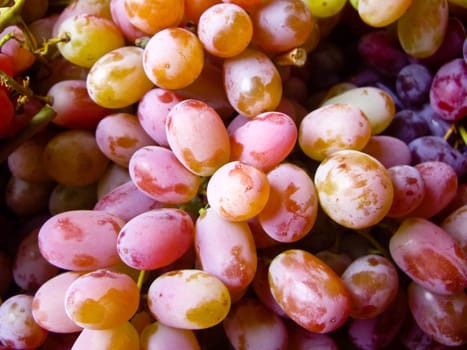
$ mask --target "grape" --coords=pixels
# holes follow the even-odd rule
[[[337,274],[330,268],[312,254],[299,249],[291,249],[278,254],[272,261],[269,267],[269,282],[272,293],[275,299],[288,316],[298,324],[309,331],[317,333],[327,333],[339,328],[348,318],[351,305],[351,298],[347,289]]]
[[[416,167],[408,165],[396,165],[388,169],[392,181],[394,193],[393,201],[390,209],[387,215],[389,217],[395,218],[407,216],[413,211],[422,203],[425,192],[425,186],[423,178],[419,171]]]
[[[409,64],[403,67],[399,72],[396,79],[396,90],[397,94],[404,104],[406,106],[415,106],[423,104],[428,101],[430,89],[433,78],[433,76],[429,69],[420,64],[412,63],[414,64]]]
[[[412,141],[408,145],[411,151],[412,157],[412,162],[415,164],[431,161],[441,161],[451,166],[455,171],[459,178],[463,177],[467,172],[467,158],[458,150],[454,148],[444,139],[438,136],[427,135],[427,136],[420,137]]]
[[[92,15],[88,14],[78,14],[80,15],[70,16],[61,23],[58,28],[57,36],[62,37],[68,34],[69,40],[58,44],[58,48],[63,57],[68,60],[77,65],[89,68],[101,57],[105,54],[124,45],[124,38],[121,32],[115,24],[110,20]]]
[[[264,51],[277,53],[287,51],[304,44],[307,39],[311,34],[314,20],[309,7],[303,0],[272,0],[263,3],[256,7],[251,14],[251,18],[254,28],[252,42]]]
[[[352,304],[350,316],[357,319],[369,319],[381,314],[386,310],[396,297],[399,286],[399,279],[397,271],[395,267],[391,261],[381,256],[373,254],[369,254],[356,259],[346,268],[341,277],[352,297]]]
[[[9,290],[12,280],[13,282],[12,269],[12,260],[9,255],[5,252],[1,250],[0,251],[0,279],[2,282],[2,284],[0,284],[0,306],[2,302],[1,297],[5,296]]]
[[[50,181],[39,183],[35,183],[23,180],[13,176],[11,176],[7,184],[5,191],[5,199],[6,205],[10,211],[20,216],[25,216],[38,214],[47,210],[47,202],[55,183]]]
[[[328,105],[338,103],[346,103],[361,109],[361,110],[367,117],[370,123],[372,135],[378,134],[384,131],[389,126],[393,119],[395,114],[395,105],[391,96],[385,91],[379,88],[368,86],[348,90],[336,96],[330,98],[325,101],[323,105]]]
[[[106,116],[100,120],[95,130],[95,136],[98,147],[110,160],[122,166],[128,167],[129,161],[135,151],[144,146],[153,145],[156,143],[146,133],[140,125],[136,116],[128,113],[113,113]]]
[[[191,218],[185,211],[174,208],[162,208],[147,211],[132,218],[122,227],[118,235],[117,250],[120,257],[127,265],[136,269],[145,270],[151,270],[166,266],[181,257],[189,248],[193,240],[194,230],[194,224]]]
[[[221,0],[184,0],[184,17],[186,22],[191,22],[197,24],[202,13],[213,5],[218,4],[222,2]]]
[[[349,149],[353,149],[359,151],[364,148],[370,139],[371,135],[371,126],[369,121],[365,114],[357,107],[350,104],[342,103],[334,103],[316,109],[307,114],[300,122],[298,139],[300,147],[305,154],[314,160],[321,161],[336,151]]]
[[[125,8],[125,0],[110,0],[110,8],[112,20],[122,33],[125,38],[126,39],[134,43],[136,39],[147,36],[147,34],[133,25],[130,20],[129,15]]]
[[[199,18],[197,29],[197,34],[205,50],[214,56],[223,57],[232,57],[242,52],[250,44],[253,34],[253,24],[248,12],[238,5],[225,3],[223,4],[216,4],[206,9]]]
[[[85,186],[68,186],[60,184],[57,184],[50,194],[48,204],[49,212],[53,215],[69,210],[88,209],[92,209],[97,199],[96,190],[96,185],[92,184]]]
[[[461,291],[457,294],[451,295],[441,295],[434,293],[415,282],[411,282],[408,289],[408,302],[410,310],[416,322],[420,328],[436,341],[447,346],[455,346],[467,344],[467,334],[465,326],[467,303],[467,294]]]
[[[137,114],[140,125],[152,139],[156,141],[159,146],[169,146],[166,133],[165,127],[167,115],[174,106],[183,100],[182,96],[172,91],[159,88],[153,88],[146,93],[140,100],[137,105]]]
[[[201,181],[200,177],[194,174],[184,167],[171,150],[158,146],[145,146],[136,151],[130,159],[129,168],[130,177],[138,189],[148,196],[160,202],[171,204],[179,204],[188,202],[194,198],[198,191]]]
[[[370,138],[365,146],[361,151],[372,156],[382,163],[387,168],[399,165],[408,165],[412,163],[411,152],[407,144],[403,141],[395,137],[386,135],[375,135],[370,137]]]
[[[298,131],[294,120],[288,115],[281,112],[263,112],[248,120],[242,125],[230,132],[231,153],[230,160],[240,161],[253,166],[263,171],[269,171],[285,159],[292,151],[296,143]]]
[[[239,161],[231,161],[220,167],[210,178],[206,190],[207,200],[211,208],[218,214],[227,220],[236,221],[244,221],[252,218],[261,212],[265,206],[268,200],[270,189],[270,185],[264,172],[255,167]]]
[[[48,332],[40,327],[34,320],[32,316],[32,307],[33,297],[26,294],[16,294],[3,302],[0,306],[0,323],[2,326],[0,329],[0,342],[9,348],[22,349],[37,349],[45,341]]]
[[[148,91],[154,86],[145,74],[142,61],[143,49],[133,46],[123,46],[107,53],[98,59],[91,68],[86,79],[87,88],[89,95],[97,104],[107,108],[114,108],[112,109],[127,107],[140,100],[144,95]]]
[[[11,131],[14,120],[15,114],[14,106],[9,97],[6,91],[0,89],[0,138],[9,135]]]
[[[312,15],[321,18],[328,18],[336,15],[340,13],[340,11],[344,8],[346,1],[344,0],[319,1],[309,0],[303,0],[308,7],[311,11]]]
[[[107,168],[104,174],[99,179],[97,183],[97,198],[100,199],[114,189],[130,180],[130,176],[127,168],[121,166],[115,163],[111,162]]]
[[[49,176],[59,183],[71,186],[81,186],[88,185],[97,181],[104,173],[109,163],[108,159],[100,150],[94,137],[94,133],[89,130],[79,129],[75,129],[67,130],[65,129],[50,139],[45,147],[43,154],[44,165],[48,172]]]
[[[318,349],[335,350],[339,350],[338,346],[332,336],[325,334],[321,334],[308,331],[301,327],[293,323],[287,324],[288,332],[288,349],[301,350]]]
[[[432,136],[437,136],[444,137],[447,133],[451,126],[450,122],[442,118],[435,112],[430,103],[426,103],[419,109],[415,111],[426,123]]]
[[[253,237],[247,223],[243,222],[231,222],[226,220],[215,213],[213,209],[209,208],[206,212],[198,217],[195,226],[195,243],[196,253],[203,270],[222,281],[229,290],[232,302],[238,301],[244,293],[255,276],[257,261],[257,257]]]
[[[153,0],[149,1],[143,0],[124,0],[125,9],[128,14],[129,20],[135,27],[148,34],[152,35],[168,27],[175,27],[183,20],[184,0]]]
[[[411,4],[407,10],[397,22],[397,34],[401,45],[405,52],[412,56],[419,58],[427,57],[435,53],[437,49],[441,46],[443,40],[447,29],[449,10],[447,0],[412,0]]]
[[[467,113],[467,64],[464,59],[458,58],[445,63],[436,73],[433,79],[430,91],[430,103],[434,111],[442,118],[449,121],[456,121],[465,117]]]
[[[119,261],[118,255],[116,250],[117,236],[124,223],[123,219],[115,215],[103,211],[85,210],[74,210],[54,215],[50,218],[40,227],[38,239],[39,248],[44,258],[52,264],[64,269],[79,271],[86,271],[113,265]],[[95,244],[97,240],[100,244]]]
[[[392,1],[389,3],[386,1],[380,1],[360,0],[357,6],[359,16],[364,22],[373,27],[384,27],[398,20],[407,10],[412,5],[412,0],[402,0]]]
[[[88,94],[85,80],[72,79],[68,80],[62,80],[52,85],[47,94],[52,100],[52,106],[58,115],[53,119],[53,123],[65,128],[71,128],[94,129],[97,125],[99,121],[112,111],[95,103]]]
[[[253,117],[263,112],[273,110],[279,105],[282,95],[282,82],[278,71],[274,64],[269,57],[260,51],[252,48],[247,48],[241,53],[233,57],[225,59],[223,63],[223,78],[225,90],[229,101],[234,109],[239,113],[249,117]]]
[[[430,218],[437,214],[447,206],[456,195],[458,187],[458,179],[453,168],[444,162],[435,161],[421,162],[415,166],[420,173],[424,182],[425,194],[419,206],[409,213],[410,216]]]
[[[143,331],[140,336],[140,342],[141,350],[160,349],[167,349],[171,348],[175,349],[192,350],[200,350],[201,348],[193,330],[173,328],[173,327],[167,326],[157,321],[155,321],[143,329]]]
[[[7,35],[14,35],[15,39],[11,39],[2,44],[0,49],[0,53],[4,54],[11,58],[14,63],[13,68],[13,75],[18,75],[23,73],[29,69],[33,64],[37,60],[33,53],[26,48],[20,44],[25,41],[25,34],[19,26],[15,25],[10,25],[0,29],[1,29],[0,38],[3,38]]]
[[[378,161],[369,155],[358,151],[345,150],[336,152],[321,162],[314,176],[314,180],[320,204],[326,213],[336,222],[346,227],[358,229],[371,226],[382,220],[388,212],[392,204],[393,196],[392,182],[388,170]]]
[[[186,269],[184,270],[176,270],[162,274],[153,281],[150,286],[148,292],[148,306],[153,315],[163,324],[172,327],[184,329],[203,329],[211,327],[223,321],[229,312],[231,304],[229,293],[227,288],[220,280],[208,273],[195,269]]]
[[[318,205],[318,199],[314,184],[309,175],[301,168],[285,161],[267,173],[267,178],[270,185],[270,195],[265,207],[258,215],[258,219],[261,226],[268,235],[274,239],[281,242],[294,242],[299,240],[308,234],[314,224],[317,217]]]
[[[201,73],[204,63],[204,53],[202,44],[195,34],[183,28],[176,28],[164,29],[154,34],[146,44],[143,55],[143,64],[144,70],[148,78],[156,85],[161,88],[172,90],[185,88],[196,80]]]
[[[139,349],[139,336],[135,328],[128,322],[125,322],[109,329],[101,330],[83,329],[75,341],[71,350],[87,350],[91,349],[116,350],[134,350]]]
[[[395,262],[399,267],[403,271],[414,281],[434,293],[446,295],[451,295],[463,291],[467,284],[467,256],[457,242],[445,231],[437,225],[426,219],[414,217],[410,217],[403,220],[397,230],[391,238],[389,244],[390,253]]]
[[[102,330],[115,327],[129,320],[137,310],[139,305],[139,290],[134,280],[126,274],[113,272],[105,269],[99,269],[80,276],[69,285],[66,291],[64,300],[66,313],[70,319],[83,328],[97,330]]]
[[[271,349],[286,350],[288,334],[284,321],[255,298],[247,297],[234,304],[223,323],[223,327],[230,342],[235,349]]]
[[[22,240],[17,250],[12,270],[15,283],[25,291],[34,291],[49,279],[56,275],[60,271],[57,267],[50,264],[41,254],[38,245],[38,235],[39,229],[34,229]]]
[[[390,125],[385,129],[384,134],[395,137],[408,144],[412,141],[420,137],[428,135],[430,131],[426,121],[422,118],[416,110],[408,109],[402,109],[396,113],[394,118]]]
[[[229,135],[225,126],[221,118],[214,109],[204,102],[196,99],[187,99],[175,105],[169,112],[167,116],[165,125],[167,140],[170,147],[179,161],[189,170],[195,174],[202,176],[210,176],[220,167],[229,161],[230,151]]]
[[[162,204],[156,201],[139,190],[131,180],[129,180],[116,187],[106,194],[101,197],[95,204],[93,209],[107,212],[121,217],[124,221],[128,221],[134,217],[147,211],[152,209],[156,209],[162,207]]]
[[[453,211],[441,222],[440,227],[450,234],[459,244],[463,250],[467,252],[467,231],[466,227],[467,223],[467,204],[466,204]]]
[[[41,285],[34,295],[32,305],[32,315],[36,323],[41,327],[51,332],[58,333],[72,333],[80,331],[82,327],[78,325],[70,319],[66,313],[64,304],[66,291],[72,282],[83,274],[78,272],[67,271],[59,274],[51,278]]]

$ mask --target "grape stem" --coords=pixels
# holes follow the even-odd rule
[[[285,53],[278,56],[274,59],[275,63],[280,66],[294,66],[301,67],[305,65],[307,58],[307,52],[305,49],[298,47],[300,48],[295,48]]]
[[[387,249],[383,247],[383,245],[378,242],[371,234],[369,229],[361,229],[359,230],[355,230],[355,232],[365,238],[376,250],[376,252],[378,252],[388,259],[391,260],[391,258],[390,254]]]
[[[140,291],[141,291],[144,281],[146,274],[146,270],[140,270],[139,273],[137,282],[137,286]]]
[[[45,105],[31,120],[27,126],[17,135],[9,139],[5,139],[3,143],[0,146],[0,163],[3,163],[14,150],[19,146],[38,132],[54,118],[55,118],[56,114],[55,110],[49,105]]]
[[[2,30],[7,26],[11,24],[15,24],[21,19],[20,14],[22,9],[25,2],[25,0],[16,0],[12,6],[5,8],[1,9],[0,12],[0,30]]]

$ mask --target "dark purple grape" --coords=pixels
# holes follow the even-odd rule
[[[401,100],[398,95],[394,90],[394,88],[392,88],[386,83],[380,81],[376,81],[372,85],[385,91],[390,95],[394,102],[396,107],[396,110],[400,110],[406,107],[404,104]]]
[[[467,116],[467,64],[463,58],[457,58],[446,63],[437,71],[433,79],[430,92],[430,103],[434,110],[444,119],[450,121],[457,121]]]
[[[446,120],[442,118],[435,112],[430,103],[427,103],[420,108],[416,110],[417,115],[419,115],[426,122],[431,134],[435,136],[444,137],[450,128],[452,124]]]
[[[396,80],[396,93],[405,105],[409,107],[422,105],[428,101],[430,88],[433,78],[432,74],[428,68],[420,64],[415,63],[404,66],[398,74]]]
[[[437,136],[424,136],[410,142],[408,146],[411,151],[412,157],[412,163],[415,164],[428,161],[440,161],[448,164],[454,169],[459,177],[461,177],[467,174],[467,157],[453,147],[445,140],[441,137]]]
[[[390,136],[396,137],[407,143],[409,143],[413,140],[423,136],[430,135],[430,130],[426,122],[416,111],[409,109],[404,109],[397,112],[393,120],[389,126],[383,133]]]
[[[370,31],[361,37],[358,44],[358,50],[361,57],[366,63],[384,75],[395,77],[402,68],[409,63],[409,57],[401,48],[398,42],[389,31],[382,29],[380,30]]]
[[[467,64],[467,37],[464,41],[463,46],[463,54],[464,60]]]

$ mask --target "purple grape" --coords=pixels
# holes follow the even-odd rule
[[[463,46],[463,52],[464,62],[466,62],[467,64],[467,37],[464,41]]]
[[[459,178],[467,174],[467,157],[453,147],[445,140],[441,136],[424,136],[414,140],[408,144],[412,154],[412,163],[415,164],[428,161],[439,161],[449,164],[456,172]]]
[[[409,109],[404,109],[397,112],[393,120],[388,128],[383,132],[387,135],[396,137],[407,143],[409,143],[413,140],[423,136],[430,135],[430,130],[426,121],[421,117],[417,111]]]
[[[419,115],[426,123],[432,135],[437,136],[443,137],[447,132],[451,126],[451,123],[445,120],[438,115],[432,107],[430,103],[427,103],[420,108],[416,110],[417,115]]]
[[[396,80],[396,92],[399,97],[406,106],[414,106],[421,105],[428,101],[430,88],[433,78],[432,73],[424,65],[413,63],[402,68],[398,74]]]

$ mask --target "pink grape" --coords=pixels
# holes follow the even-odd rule
[[[206,103],[202,101],[194,99],[187,99],[175,105],[169,112],[166,118],[165,130],[169,146],[176,156],[179,161],[189,170],[195,174],[202,176],[210,176],[220,167],[229,161],[230,151],[229,135],[223,121],[216,111]]]
[[[299,249],[291,249],[278,254],[272,261],[269,267],[269,282],[272,293],[277,302],[289,317],[305,329],[317,333],[326,333],[337,329],[346,321],[349,315],[351,306],[351,297],[343,282],[335,272],[319,259],[309,252]]]
[[[402,271],[406,274],[414,281],[430,291],[438,294],[451,295],[460,292],[466,288],[467,284],[467,255],[453,238],[439,226],[426,219],[414,217],[410,217],[403,220],[399,227],[390,240],[389,247],[392,258]]]
[[[443,220],[440,224],[440,227],[450,234],[459,244],[467,254],[467,203],[453,211],[446,217]]]
[[[64,300],[65,310],[68,317],[81,327],[88,329],[98,330],[109,329],[120,325],[129,320],[136,312],[139,306],[140,294],[136,283],[128,274],[114,272],[104,269],[99,269],[94,271],[86,273],[80,276],[69,285],[66,291]]]
[[[281,162],[290,154],[294,147],[297,140],[298,131],[294,120],[285,113],[275,112],[264,112],[250,119],[230,133],[231,150],[232,149],[230,160],[240,161],[252,165],[261,170],[266,171],[270,170]]]
[[[253,166],[239,161],[232,161],[225,164],[214,173],[209,180],[206,191],[208,203],[215,212],[228,220],[237,221],[242,221],[250,219],[259,214],[266,204],[269,197],[270,186],[265,173]]]
[[[151,270],[166,266],[178,259],[189,249],[193,241],[194,231],[194,224],[189,214],[180,209],[172,208],[162,208],[147,211],[132,218],[123,226],[118,235],[117,250],[120,257],[126,264],[136,269],[145,270]]]
[[[155,321],[144,328],[140,336],[140,340],[141,350],[160,349],[167,349],[171,348],[175,349],[192,350],[201,350],[199,342],[192,330],[175,328],[163,324],[157,321]]]
[[[71,349],[74,350],[105,349],[120,350],[139,349],[139,336],[135,328],[131,324],[130,322],[124,322],[116,326],[103,330],[84,329],[80,332]]]
[[[365,146],[361,151],[372,156],[382,163],[387,168],[399,165],[410,165],[412,160],[411,156],[411,152],[407,144],[403,141],[395,137],[387,135],[375,135],[370,137],[370,138]]]
[[[138,189],[150,197],[160,202],[170,204],[179,204],[188,202],[194,198],[198,191],[201,181],[200,177],[194,174],[184,167],[171,150],[160,146],[145,146],[136,151],[130,159],[129,168],[130,177]]]
[[[232,222],[225,219],[220,216],[211,208],[198,217],[195,224],[195,246],[198,259],[203,270],[221,280],[229,290],[232,301],[236,301],[243,295],[255,276],[257,261],[257,257],[253,237],[247,223],[243,222]]]
[[[130,176],[126,167],[123,167],[113,162],[111,162],[102,177],[98,181],[96,185],[97,187],[97,198],[100,199],[114,189],[130,180]]]
[[[267,204],[258,215],[258,219],[261,226],[268,235],[274,239],[281,242],[294,242],[299,240],[309,233],[315,222],[317,217],[318,205],[318,196],[312,179],[303,169],[291,163],[284,162],[279,165],[267,173],[267,178],[270,185],[270,193]]]
[[[86,210],[74,210],[54,215],[45,222],[40,228],[38,238],[39,248],[44,258],[52,264],[64,269],[79,271],[86,271],[113,265],[119,261],[116,246],[118,233],[125,223],[123,219],[113,214],[102,211]]]
[[[65,271],[51,278],[40,286],[34,295],[32,306],[32,315],[39,326],[51,332],[58,333],[70,333],[79,332],[82,328],[70,319],[66,313],[65,308],[65,295],[67,290],[71,283],[83,274],[81,272]]]
[[[307,350],[312,349],[335,350],[339,350],[338,346],[336,342],[333,337],[327,334],[323,334],[311,332],[301,327],[294,323],[287,324],[288,328],[288,350]]]
[[[130,20],[128,13],[125,8],[125,0],[110,0],[110,10],[112,19],[127,40],[133,42],[137,39],[142,37],[147,36],[147,34],[133,25]]]
[[[171,271],[158,276],[151,284],[148,291],[148,306],[153,315],[163,324],[172,327],[184,329],[203,329],[215,326],[224,320],[230,310],[231,304],[230,296],[227,287],[218,279],[210,274],[200,270],[194,269],[184,269]]]

